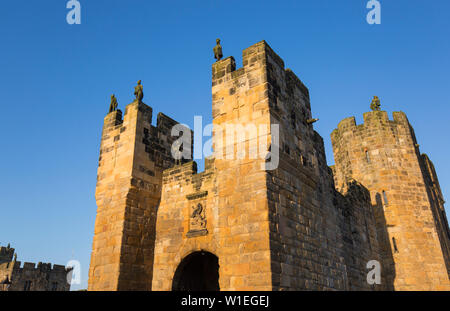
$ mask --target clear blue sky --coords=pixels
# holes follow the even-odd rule
[[[332,165],[333,159],[329,135],[341,119],[353,115],[362,123],[362,113],[368,111],[372,95],[379,95],[383,108],[389,112],[401,110],[405,111],[416,132],[422,151],[430,155],[438,172],[444,196],[450,201],[449,123],[450,107],[449,77],[450,67],[450,1],[382,0],[382,25],[366,24],[366,0],[335,1],[331,0],[250,1],[220,0],[199,1],[97,0],[82,0],[82,25],[66,24],[66,0],[43,0],[39,1],[2,1],[0,5],[0,99],[2,116],[0,124],[1,149],[0,158],[0,244],[11,243],[18,251],[20,261],[65,263],[73,257],[82,263],[83,284],[74,288],[86,288],[96,209],[94,196],[102,121],[108,109],[110,94],[115,93],[121,110],[133,100],[133,88],[139,78],[143,81],[145,97],[144,101],[154,109],[154,116],[161,111],[179,121],[193,126],[193,115],[204,115],[205,123],[211,120],[211,80],[212,48],[217,37],[221,38],[225,56],[234,55],[240,67],[242,49],[265,39],[310,89],[313,115],[321,120],[314,126],[325,139],[328,161]]]

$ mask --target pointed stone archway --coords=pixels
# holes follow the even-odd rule
[[[175,272],[172,284],[172,291],[220,291],[219,282],[219,270],[218,257],[211,253],[204,251],[200,251],[189,254],[181,261]]]

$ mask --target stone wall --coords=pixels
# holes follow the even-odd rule
[[[218,246],[217,237],[219,226],[217,196],[214,172],[213,162],[206,165],[205,171],[197,174],[197,167],[195,162],[190,162],[183,165],[179,165],[164,171],[163,176],[163,190],[157,218],[155,256],[153,290],[171,290],[173,277],[176,269],[183,258],[196,251],[206,251],[214,254],[218,254]],[[200,216],[202,220],[201,223],[191,223],[191,215],[200,203],[202,210]]]
[[[335,202],[339,212],[339,219],[338,223],[341,236],[341,240],[337,249],[344,259],[346,270],[347,285],[346,290],[391,290],[385,277],[382,273],[381,284],[368,284],[367,279],[368,271],[367,264],[371,261],[375,260],[381,262],[380,250],[374,212],[370,203],[370,193],[366,188],[356,181],[352,181],[348,183],[335,194]],[[371,270],[374,267],[370,266]]]
[[[421,160],[420,163],[428,193],[429,198],[434,219],[435,219],[437,231],[442,248],[444,258],[450,278],[450,229],[444,205],[445,203],[436,172],[432,162],[426,154],[422,154],[419,159]]]
[[[267,181],[271,242],[271,253],[273,286],[273,290],[331,290],[370,289],[366,281],[367,270],[366,265],[368,261],[378,258],[375,233],[367,228],[374,225],[374,218],[364,190],[356,191],[357,187],[350,187],[343,196],[336,193],[331,172],[326,161],[323,140],[314,130],[308,89],[291,70],[284,68],[284,62],[266,45],[268,92],[271,119],[272,123],[280,125],[280,161],[278,169],[267,171]]]
[[[441,196],[437,183],[427,182],[424,172],[426,166],[419,152],[419,148],[412,128],[403,112],[394,112],[392,122],[385,111],[372,111],[364,114],[364,123],[357,126],[354,117],[345,119],[339,123],[338,127],[331,135],[335,159],[335,178],[338,188],[353,178],[369,190],[376,217],[378,235],[383,262],[384,273],[388,279],[388,283],[394,290],[448,290],[450,285],[448,271],[448,235],[445,229],[449,227],[445,222],[442,204],[437,206],[436,202]],[[434,172],[427,178],[437,180]],[[430,196],[430,192],[435,193],[435,198]]]
[[[68,291],[70,290],[70,285],[67,281],[69,271],[64,266],[38,263],[37,267],[34,263],[24,263],[23,267],[20,267],[21,263],[19,262],[15,262],[11,277],[12,283],[9,291]],[[29,282],[28,287],[26,287],[26,282]]]
[[[26,262],[22,266],[20,261],[16,261],[15,256],[13,259],[14,249],[9,247],[0,247],[0,255],[2,255],[0,263],[0,283],[7,279],[11,284],[8,289],[8,291],[70,291],[70,285],[67,281],[71,279],[71,273],[72,269],[59,265],[53,265],[49,263],[38,263],[38,264]],[[4,290],[0,285],[0,291]]]

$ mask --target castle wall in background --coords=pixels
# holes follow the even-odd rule
[[[66,281],[71,279],[71,269],[65,267],[61,265],[53,265],[49,263],[37,263],[39,264],[25,262],[22,266],[20,261],[17,261],[14,248],[12,248],[8,245],[7,247],[0,247],[0,283],[7,281],[11,283],[8,288],[5,288],[0,284],[0,291],[70,291],[70,284]]]

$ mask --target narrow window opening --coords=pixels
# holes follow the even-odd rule
[[[300,162],[302,166],[307,166],[308,163],[307,162],[306,156],[305,158],[301,153],[300,158]]]
[[[57,291],[58,283],[57,282],[53,282],[52,285],[52,291]]]
[[[387,207],[388,204],[388,201],[387,196],[385,191],[383,190],[382,192],[384,203]]]
[[[296,117],[295,112],[296,111],[292,110],[291,115],[291,124],[293,129],[296,129]]]
[[[396,253],[400,252],[398,250],[398,249],[395,237],[392,237],[393,246],[395,254]]]
[[[366,148],[365,153],[367,163],[371,164],[369,163],[371,163],[370,158],[370,156],[368,151]]]
[[[32,282],[30,281],[26,281],[24,287],[24,291],[30,291],[31,289]]]

